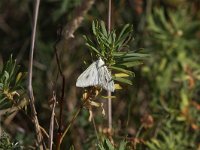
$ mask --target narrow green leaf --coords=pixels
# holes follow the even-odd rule
[[[4,73],[5,81],[6,83],[9,78],[10,77],[8,72],[6,71]]]
[[[122,58],[117,58],[115,59],[117,63],[118,62],[131,62],[140,60],[144,60],[148,58],[149,57],[120,57]]]
[[[133,85],[132,81],[128,79],[117,77],[113,77],[113,80],[123,83],[131,85]]]
[[[150,55],[149,54],[145,54],[132,52],[114,52],[113,55],[117,57],[118,56],[119,57],[123,56],[130,57],[149,57]]]
[[[107,38],[108,36],[108,34],[106,29],[105,24],[102,20],[100,23],[102,32]]]
[[[128,62],[119,64],[116,64],[116,66],[126,66],[127,68],[137,66],[143,64],[141,61],[136,61],[132,62]]]
[[[95,21],[93,21],[92,24],[92,30],[94,35],[96,35],[96,26],[95,22],[98,23]]]
[[[122,72],[127,74],[131,76],[132,77],[133,77],[135,76],[134,72],[128,70],[118,67],[114,66],[110,66],[109,68],[114,70]]]
[[[126,35],[122,36],[122,38],[116,42],[115,41],[115,46],[119,48],[123,47],[124,46],[128,46],[126,45],[132,38],[132,37],[130,33],[129,33]]]
[[[122,35],[124,35],[124,33],[127,29],[128,28],[130,27],[130,24],[126,24],[123,28],[118,37],[118,40],[121,39]]]
[[[107,39],[109,38],[105,37],[102,33],[99,33],[100,37],[99,35],[99,40],[101,40],[103,44],[105,44],[109,49],[111,42]]]
[[[101,54],[96,48],[91,45],[87,43],[86,42],[86,46],[87,46],[92,50],[101,56]]]
[[[16,83],[18,83],[22,77],[22,73],[20,72],[19,72],[16,78],[15,84]]]

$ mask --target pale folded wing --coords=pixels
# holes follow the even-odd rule
[[[97,61],[95,62],[94,62],[79,76],[77,80],[76,85],[78,87],[82,87],[95,86],[99,85],[99,74],[97,69],[97,65],[98,61]]]
[[[114,84],[114,80],[113,82],[111,74],[107,68],[107,66],[103,65],[105,66],[103,66],[98,69],[100,81],[100,86],[104,89],[111,92],[114,92],[115,89]]]

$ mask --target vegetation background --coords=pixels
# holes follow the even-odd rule
[[[107,135],[106,127],[107,125],[106,117],[102,117],[100,109],[95,109],[95,122],[98,133],[102,138],[97,145],[97,138],[93,124],[87,120],[89,115],[87,110],[82,110],[67,134],[61,149],[102,149],[129,149],[172,150],[193,150],[200,149],[200,30],[200,0],[116,0],[112,2],[112,28],[119,28],[128,23],[133,25],[133,31],[134,39],[130,43],[130,49],[137,52],[140,48],[144,52],[151,55],[148,59],[144,60],[142,65],[137,66],[132,69],[135,73],[135,77],[133,80],[133,86],[122,85],[123,89],[113,93],[116,97],[113,101],[113,130],[112,139],[102,135]],[[78,13],[83,13],[84,17],[74,34],[74,38],[71,38],[66,41],[65,46],[59,49],[59,58],[66,81],[65,97],[63,106],[63,122],[68,122],[80,103],[81,93],[81,89],[75,86],[76,80],[79,75],[86,67],[83,62],[92,62],[88,48],[85,44],[84,35],[94,38],[92,34],[92,21],[97,19],[107,22],[108,10],[108,0],[103,0],[99,1],[87,0],[84,3],[83,0],[42,0],[40,5],[33,70],[33,85],[36,107],[40,124],[48,132],[51,115],[51,107],[49,107],[49,102],[52,97],[53,87],[56,85],[59,96],[62,83],[59,77],[56,81],[58,69],[55,57],[54,46],[59,37],[56,35],[59,29],[69,23]],[[26,85],[26,80],[21,80],[27,78],[28,67],[30,43],[31,37],[31,29],[33,21],[33,1],[21,0],[1,0],[0,5],[0,67],[1,71],[0,78],[0,117],[2,133],[0,140],[0,149],[34,149],[35,145],[35,137],[34,126],[31,120],[30,113],[30,107],[24,102],[27,98]],[[19,71],[17,66],[14,67],[15,62],[10,61],[6,64],[11,55],[20,66]],[[55,110],[57,117],[59,113],[59,106]],[[82,12],[83,8],[88,8],[88,11]],[[10,108],[9,113],[4,111]],[[5,86],[7,90],[5,94]]]

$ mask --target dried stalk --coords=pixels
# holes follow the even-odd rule
[[[29,59],[29,63],[28,80],[28,87],[29,97],[31,112],[32,119],[34,123],[35,127],[36,137],[38,146],[40,150],[43,150],[43,146],[42,143],[43,139],[42,134],[40,128],[39,122],[37,116],[37,114],[35,106],[35,101],[33,93],[32,82],[32,74],[33,62],[33,58],[35,42],[36,29],[38,16],[40,1],[41,0],[36,0],[35,3],[34,14],[33,27],[31,41],[30,54]]]

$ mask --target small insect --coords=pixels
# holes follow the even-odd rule
[[[78,78],[76,84],[77,87],[83,87],[94,86],[98,86],[108,91],[113,92],[114,92],[114,81],[112,79],[111,74],[108,70],[106,64],[105,66],[105,62],[100,58],[99,59],[91,64]]]

